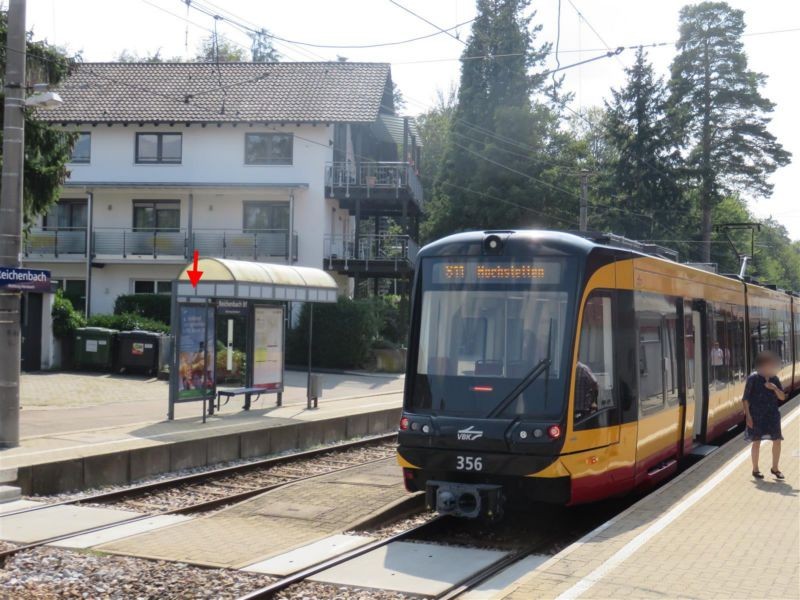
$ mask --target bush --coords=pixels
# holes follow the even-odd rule
[[[403,297],[395,295],[387,295],[373,298],[379,321],[379,334],[382,339],[395,345],[404,346],[407,342],[409,314],[408,300]]]
[[[63,339],[69,338],[73,334],[75,329],[86,325],[86,320],[83,314],[75,310],[70,300],[63,296],[63,292],[59,289],[54,300],[52,311],[52,327],[54,335],[58,338]]]
[[[103,315],[93,315],[88,320],[88,325],[94,327],[102,327],[121,331],[140,330],[150,331],[162,333],[170,333],[170,327],[166,323],[131,313],[123,313],[125,314]]]
[[[162,294],[127,294],[118,296],[115,302],[114,309],[114,314],[119,315],[130,313],[170,325],[171,296]]]
[[[370,356],[372,341],[378,337],[380,323],[374,301],[340,297],[336,303],[318,304],[314,306],[312,362],[314,366],[326,368],[357,368],[363,366]],[[297,365],[307,365],[309,312],[310,304],[306,303],[301,310],[298,326],[289,332],[287,338],[287,363]]]

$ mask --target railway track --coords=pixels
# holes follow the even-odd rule
[[[348,551],[277,580],[259,589],[242,596],[239,600],[265,600],[274,598],[280,593],[295,585],[300,584],[319,573],[357,558],[377,549],[395,542],[431,537],[447,539],[446,526],[458,523],[454,517],[442,516],[435,516],[428,521],[374,541],[358,548]],[[531,555],[545,552],[550,549],[560,536],[555,533],[531,544],[527,544],[507,554],[496,561],[460,580],[444,591],[434,596],[438,600],[452,600],[479,586],[499,573]]]
[[[105,525],[88,528],[39,540],[0,551],[0,566],[16,554],[47,544],[163,515],[183,515],[209,511],[300,481],[339,471],[343,471],[382,460],[391,454],[389,444],[397,434],[387,434],[281,456],[155,481],[120,489],[40,505],[3,513],[0,518],[32,513],[56,506],[98,505],[140,510],[144,507],[152,507],[140,515]],[[212,496],[201,500],[184,502],[182,506],[167,507],[180,501],[179,495],[188,491],[190,499],[205,494]],[[353,461],[347,454],[365,448],[360,460]],[[273,473],[266,477],[250,477],[261,472]],[[156,510],[152,510],[153,498],[158,498]],[[314,467],[307,471],[298,467],[310,465]],[[243,477],[249,477],[249,483],[239,478]]]
[[[628,504],[618,501],[602,502],[595,510],[579,507],[571,509],[557,506],[541,507],[539,516],[508,514],[503,521],[486,525],[449,516],[436,516],[423,523],[415,523],[399,531],[394,531],[394,526],[382,527],[376,523],[376,529],[379,539],[298,571],[268,584],[239,598],[239,600],[258,600],[276,598],[297,598],[314,597],[314,593],[307,593],[303,586],[324,586],[324,580],[310,579],[318,574],[395,542],[412,541],[467,548],[503,550],[507,553],[490,564],[475,570],[438,593],[427,596],[442,600],[453,600],[477,588],[505,570],[533,555],[552,555],[624,508]],[[412,592],[375,588],[376,597],[392,597],[392,594],[415,596]],[[360,584],[354,582],[350,587],[364,589]],[[348,585],[340,581],[336,586]]]

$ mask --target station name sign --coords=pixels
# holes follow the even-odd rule
[[[0,288],[7,290],[34,292],[49,292],[51,280],[49,271],[45,270],[21,268],[9,267],[0,267]]]

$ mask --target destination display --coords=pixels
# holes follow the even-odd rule
[[[544,261],[536,260],[528,262],[492,261],[476,259],[474,260],[451,261],[437,260],[432,264],[432,283],[437,284],[492,283],[529,284],[535,283],[544,284],[560,284],[563,264],[556,260]]]

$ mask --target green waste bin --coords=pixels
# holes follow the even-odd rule
[[[76,369],[103,371],[112,371],[114,355],[114,347],[118,330],[98,327],[84,327],[75,330],[73,352],[73,359]]]
[[[159,350],[161,334],[154,332],[139,330],[123,331],[117,334],[116,357],[115,370],[128,373],[137,372],[144,372],[150,374],[156,373],[158,366]]]

